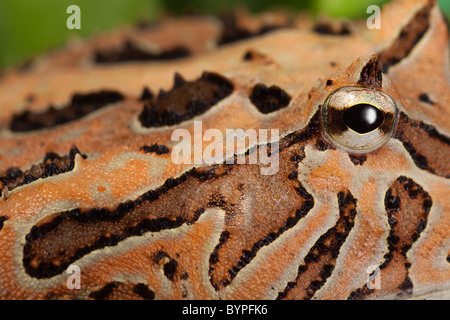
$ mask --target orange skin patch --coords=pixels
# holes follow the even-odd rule
[[[449,237],[450,233],[450,217],[448,213],[450,210],[450,204],[443,199],[448,199],[448,183],[436,182],[431,187],[431,192],[434,196],[434,200],[441,204],[436,208],[436,212],[432,212],[435,218],[429,219],[430,227],[430,231],[424,234],[423,238],[412,254],[410,259],[418,262],[411,267],[411,275],[420,288],[425,287],[427,284],[432,283],[440,287],[450,278],[450,271],[446,257],[449,255],[450,247]],[[433,272],[421,272],[421,270],[433,270]]]
[[[319,295],[320,299],[337,299],[338,297],[347,296],[354,290],[355,282],[355,278],[360,280],[368,278],[367,268],[371,265],[377,265],[380,261],[371,261],[366,258],[371,257],[378,256],[385,251],[383,238],[381,237],[386,236],[386,223],[384,213],[379,211],[380,207],[376,205],[376,201],[380,196],[380,192],[378,184],[375,179],[371,179],[365,183],[358,200],[357,207],[358,214],[357,218],[357,222],[348,246],[358,248],[358,250],[345,250],[341,257],[341,265],[345,267],[339,269],[339,276],[330,281],[339,283],[338,289],[332,286],[326,287]]]

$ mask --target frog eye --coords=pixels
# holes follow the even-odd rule
[[[325,134],[330,141],[338,147],[353,153],[366,153],[375,150],[384,144],[392,136],[397,118],[398,110],[395,102],[390,96],[380,90],[358,87],[343,87],[331,93],[327,98],[322,107],[322,120]]]

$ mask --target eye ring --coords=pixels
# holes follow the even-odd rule
[[[326,136],[334,145],[351,153],[367,153],[376,150],[389,140],[393,133],[397,121],[398,113],[398,109],[394,100],[387,94],[380,90],[360,87],[343,87],[336,90],[329,95],[322,106],[322,123],[324,127],[324,132]]]

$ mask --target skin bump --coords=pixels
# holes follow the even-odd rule
[[[321,22],[292,12],[247,13],[239,10],[228,22],[212,16],[167,17],[160,22],[145,23],[86,38],[37,57],[25,68],[3,70],[0,82],[0,125],[4,128],[0,135],[0,299],[201,299],[399,299],[448,294],[449,182],[448,65],[448,31],[435,0],[394,0],[381,10],[382,29],[366,30],[366,20]],[[209,129],[255,129],[262,140],[242,156],[246,163],[176,164],[171,160],[173,130],[180,128],[193,133],[195,120],[202,120],[202,133]],[[374,132],[374,147],[355,151],[358,143],[368,146],[365,134],[350,131],[354,123],[340,131],[334,116],[329,122],[343,137],[339,141],[326,132],[326,102],[331,100],[331,113],[365,102],[385,111],[384,123],[390,124]],[[271,175],[261,175],[262,162],[249,163],[249,158],[267,147],[269,153],[279,156],[278,171]],[[357,98],[387,95],[401,109],[399,113],[383,104],[355,99],[347,105],[353,89],[360,89]],[[81,289],[72,290],[67,287],[67,267],[73,263],[81,268]],[[31,116],[21,124],[25,127],[53,125],[20,132],[9,131],[11,120],[25,109]],[[119,93],[123,99],[106,103],[98,113],[101,97],[94,95],[102,90]],[[76,170],[63,174],[71,163],[70,146],[76,146],[89,157],[77,156]],[[381,289],[369,289],[367,279],[377,273],[366,268],[377,266],[381,276]],[[268,146],[261,130],[280,130]],[[327,97],[344,87],[341,103]],[[191,146],[204,152],[207,141],[191,141]],[[78,92],[77,107],[65,109]],[[388,137],[379,144],[376,137]]]

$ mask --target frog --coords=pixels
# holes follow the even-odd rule
[[[448,28],[435,0],[395,0],[381,7],[380,28],[368,28],[364,20],[313,19],[307,15],[272,12],[250,14],[244,10],[220,18],[198,16],[167,18],[157,23],[143,23],[83,39],[75,39],[20,66],[4,71],[0,79],[0,248],[0,299],[50,299],[273,300],[448,299],[450,290],[450,116]],[[225,137],[227,128],[255,132],[257,139],[244,139],[241,145],[211,162],[211,137],[205,138],[207,129],[216,129],[215,140]],[[205,156],[199,163],[174,161],[174,151],[181,141],[172,138],[177,128],[194,136],[197,122],[201,122],[200,140],[188,140],[188,159],[193,160],[195,151]],[[249,161],[253,155],[263,153],[278,160],[276,172],[261,174],[267,163]]]

